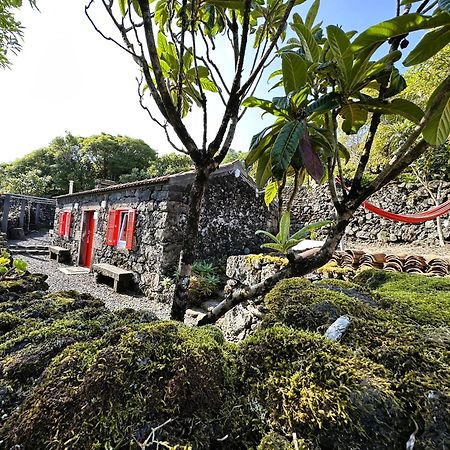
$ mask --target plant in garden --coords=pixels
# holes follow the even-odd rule
[[[397,2],[397,17],[371,27],[359,34],[344,31],[332,25],[323,30],[314,23],[319,1],[315,2],[305,20],[295,14],[290,25],[297,37],[289,40],[280,51],[282,67],[274,76],[281,75],[278,84],[284,87],[286,95],[269,101],[250,97],[243,103],[248,107],[258,107],[275,117],[275,123],[254,136],[247,160],[248,165],[257,164],[257,182],[261,186],[274,182],[275,190],[281,190],[289,175],[294,174],[297,187],[307,174],[319,182],[326,180],[336,213],[336,219],[322,248],[313,255],[291,257],[287,267],[259,284],[234,290],[219,305],[198,323],[203,324],[213,322],[236,304],[266,291],[278,281],[287,277],[304,275],[321,266],[330,259],[356,210],[364,200],[395,178],[429,149],[438,147],[447,141],[450,131],[450,72],[447,66],[440,75],[441,81],[426,101],[424,110],[412,101],[397,97],[408,85],[395,64],[403,57],[401,50],[408,46],[407,35],[415,31],[429,30],[404,61],[405,66],[426,61],[450,43],[450,3],[446,1],[430,2],[426,1],[404,1],[404,10]],[[413,124],[411,130],[393,154],[389,162],[373,180],[363,184],[363,179],[382,117],[398,114]],[[349,191],[344,190],[343,164],[348,154],[340,138],[341,133],[355,134],[367,123],[367,131]],[[386,43],[390,44],[386,55],[373,61],[373,54]]]
[[[210,263],[206,261],[194,261],[192,268],[192,273],[189,288],[189,295],[191,299],[201,300],[216,293],[220,285],[220,279],[217,273],[217,269]]]
[[[308,224],[295,233],[290,236],[290,212],[287,211],[282,214],[279,225],[279,231],[277,235],[273,235],[272,233],[262,230],[257,230],[255,234],[260,234],[269,238],[272,242],[265,243],[260,246],[263,248],[267,248],[286,255],[292,248],[303,240],[309,237],[313,231],[319,229],[332,223],[331,221],[326,220]]]
[[[26,272],[27,268],[27,264],[24,260],[16,259],[12,260],[11,255],[7,251],[3,250],[0,255],[0,279],[5,279],[3,278],[9,277],[22,276]]]

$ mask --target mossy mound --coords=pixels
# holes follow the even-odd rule
[[[197,448],[214,448],[211,438],[216,435],[220,437],[220,412],[226,397],[224,388],[226,381],[225,359],[221,339],[217,339],[217,333],[207,328],[194,330],[172,322],[156,322],[118,328],[98,339],[72,345],[55,358],[44,373],[41,382],[28,396],[19,409],[6,422],[3,431],[7,444],[11,446],[19,444],[24,448],[72,449],[89,448],[137,448],[136,441],[143,442],[155,427],[166,423],[154,436],[156,440],[174,445],[190,444]]]
[[[415,323],[439,326],[441,325],[450,326],[450,278],[438,277],[426,277],[421,275],[383,271],[372,269],[361,272],[353,281],[358,284],[373,291],[382,297],[386,307],[402,320]]]
[[[397,277],[392,278],[379,271],[368,271],[357,280],[363,284],[365,279],[369,280],[368,286],[376,288],[375,292],[354,283],[334,280],[325,280],[312,284],[304,280],[294,278],[280,282],[266,297],[267,315],[264,326],[270,327],[277,322],[298,329],[323,333],[330,324],[342,314],[350,315],[351,323],[340,344],[361,356],[383,366],[391,383],[396,398],[406,415],[415,419],[419,426],[416,449],[435,448],[450,435],[446,422],[450,417],[450,364],[450,328],[444,325],[436,326],[437,316],[424,317],[424,302],[417,299],[420,293],[410,302],[405,294],[407,274],[400,274],[403,297],[397,300],[394,289],[390,289],[390,296],[386,297],[380,286],[398,281]],[[446,295],[446,283],[422,277],[421,291]],[[432,403],[426,399],[436,394],[439,399],[441,420],[437,424]],[[412,321],[413,317],[420,317],[422,325]],[[409,314],[400,315],[405,309]],[[427,429],[434,429],[429,433],[427,438]]]
[[[29,273],[19,278],[8,280],[9,279],[0,281],[0,301],[3,301],[9,297],[8,294],[15,293],[19,293],[37,291],[43,291],[48,289],[48,284],[46,283],[47,275],[37,274],[29,274]]]
[[[395,397],[386,369],[315,333],[301,331],[279,325],[259,331],[245,341],[237,350],[237,366],[243,391],[247,393],[247,401],[257,409],[261,419],[253,431],[255,435],[271,430],[291,440],[292,433],[296,432],[299,438],[312,441],[321,449],[374,449],[399,448],[406,441],[404,432],[406,419]]]
[[[265,319],[266,325],[278,322],[301,329],[316,331],[324,330],[340,316],[346,314],[352,316],[370,319],[376,318],[383,319],[385,315],[383,310],[369,306],[366,301],[362,301],[363,294],[350,297],[344,293],[345,289],[341,284],[340,289],[331,289],[324,287],[316,287],[307,280],[300,278],[292,278],[279,282],[265,298],[265,305],[268,311]]]

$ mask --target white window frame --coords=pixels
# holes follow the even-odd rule
[[[120,240],[121,237],[124,231],[124,227],[125,221],[124,219],[126,214],[127,218],[127,221],[126,219],[127,226],[128,228],[129,218],[129,210],[122,210],[120,211],[119,222],[119,226],[117,239],[117,243],[116,247],[119,248],[125,248],[126,246],[126,228],[125,231],[125,240]]]

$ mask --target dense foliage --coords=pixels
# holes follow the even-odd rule
[[[156,152],[141,140],[122,136],[114,136],[106,134],[96,135],[87,138],[74,136],[69,133],[64,136],[55,138],[47,147],[34,151],[11,163],[1,165],[0,191],[7,192],[47,196],[63,194],[67,192],[70,180],[74,180],[74,187],[76,191],[92,189],[98,179],[106,179],[119,182],[122,175],[129,173],[133,170],[145,170],[156,158]]]
[[[126,310],[111,312],[99,300],[75,292],[45,293],[45,277],[29,275],[13,283],[0,281],[0,396],[2,445],[8,448],[18,445],[24,449],[137,448],[196,449],[284,449],[323,450],[401,449],[414,432],[416,450],[446,448],[450,435],[448,427],[450,386],[448,381],[450,280],[368,270],[352,283],[329,280],[313,283],[305,279],[295,278],[280,282],[266,298],[267,313],[261,328],[239,345],[225,343],[219,329],[212,327],[190,328],[178,323],[158,321],[149,313]],[[332,322],[343,313],[351,317],[351,327],[340,343],[328,341],[322,334]],[[428,294],[426,303],[414,295],[410,286]]]

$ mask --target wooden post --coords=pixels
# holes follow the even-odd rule
[[[4,198],[3,208],[2,217],[2,231],[3,233],[7,233],[8,227],[8,221],[10,208],[11,198],[10,194],[6,194]]]
[[[25,221],[26,204],[26,200],[22,200],[21,202],[21,206],[19,220],[19,228],[20,228],[24,229]]]
[[[36,229],[40,229],[40,213],[41,205],[40,203],[36,203],[35,214],[35,227]]]

